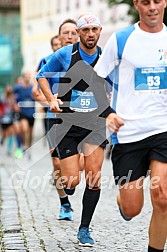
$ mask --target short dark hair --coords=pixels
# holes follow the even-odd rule
[[[52,47],[53,45],[53,41],[54,39],[58,39],[59,37],[59,35],[56,35],[52,37],[50,41],[51,45]]]
[[[67,23],[71,23],[77,25],[77,22],[74,20],[69,18],[65,20],[60,24],[59,29],[59,34],[60,36],[62,26]]]

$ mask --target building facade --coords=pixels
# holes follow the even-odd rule
[[[19,0],[1,0],[0,3],[0,93],[2,90],[4,85],[7,84],[12,84],[15,82],[15,78],[19,75],[20,75],[22,67],[21,45],[20,20],[20,5]]]
[[[103,29],[99,43],[102,47],[103,46],[113,31],[121,27],[129,25],[129,20],[126,14],[127,12],[127,7],[121,8],[121,13],[119,7],[109,8],[106,0],[51,0],[21,0],[21,19],[22,29],[21,27],[22,35],[22,52],[24,60],[24,64],[23,71],[35,71],[41,58],[51,53],[50,38],[58,33],[58,28],[62,21],[69,18],[77,19],[80,14],[87,12],[92,12],[100,18]]]

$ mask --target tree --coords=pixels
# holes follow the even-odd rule
[[[128,15],[132,16],[133,18],[133,20],[131,21],[136,22],[140,19],[139,18],[138,14],[133,5],[133,1],[131,0],[107,0],[110,6],[120,4],[125,4],[129,5],[130,8],[129,9]],[[167,7],[165,10],[164,18],[164,22],[167,26]]]

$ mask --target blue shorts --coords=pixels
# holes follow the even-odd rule
[[[28,116],[21,113],[20,112],[20,116],[19,120],[20,120],[24,119],[28,121],[29,126],[31,129],[34,125],[35,119],[34,117],[28,117]]]

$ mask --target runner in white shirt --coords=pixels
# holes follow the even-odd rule
[[[151,191],[150,189],[153,211],[149,231],[149,241],[148,252],[159,251],[163,251],[167,236],[167,185],[166,181],[167,175],[167,28],[163,23],[164,10],[167,4],[167,0],[133,0],[135,8],[139,13],[140,21],[133,25],[120,31],[113,33],[106,45],[100,58],[94,69],[98,75],[107,79],[113,84],[112,101],[112,106],[116,111],[117,115],[124,120],[124,126],[120,127],[119,131],[111,136],[114,147],[112,153],[112,158],[115,181],[119,186],[120,190],[117,200],[121,214],[125,220],[129,220],[133,217],[140,213],[143,205],[143,182],[150,169]]]

